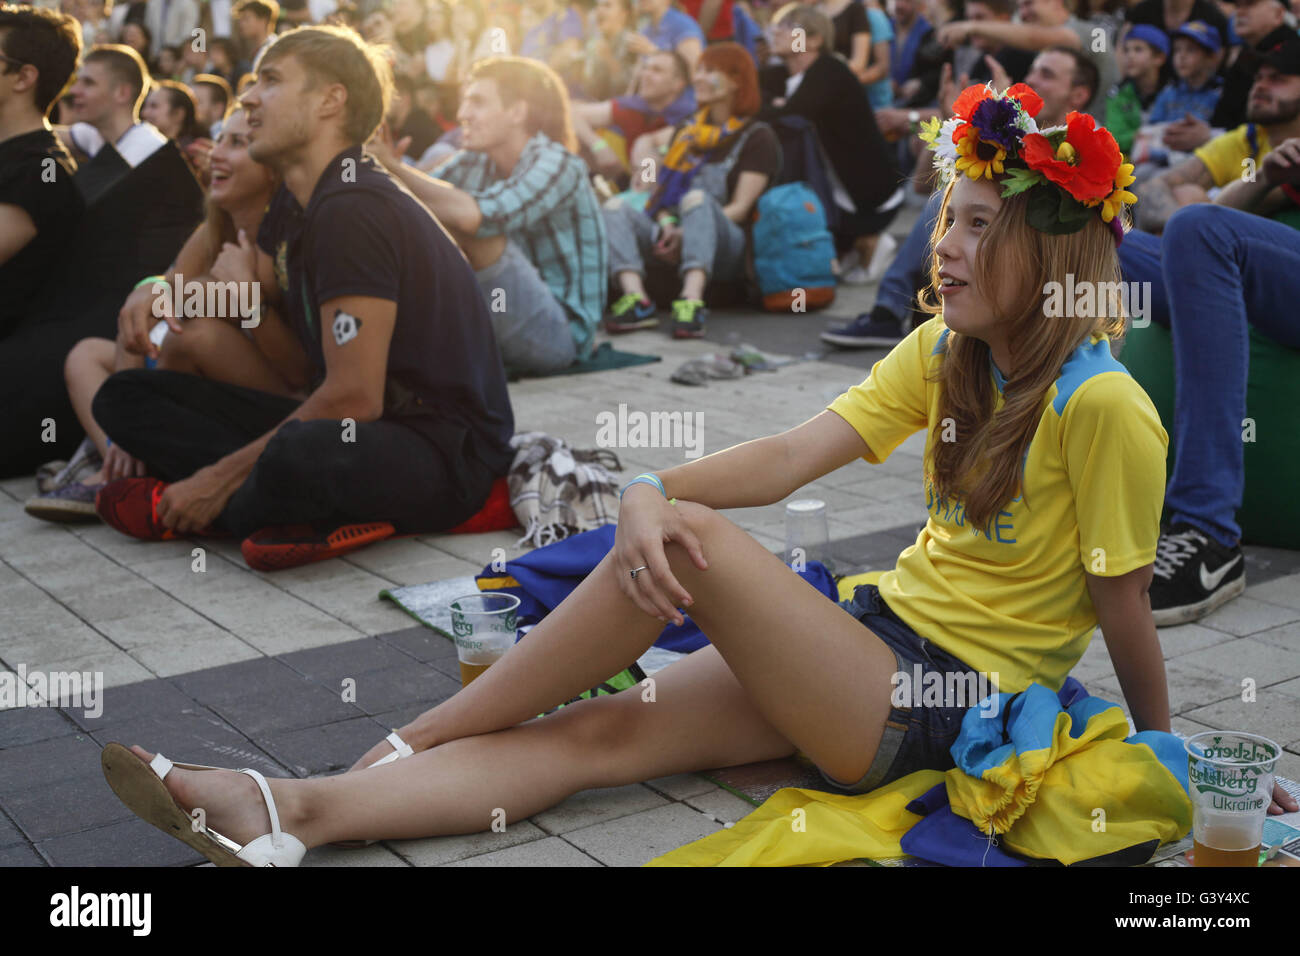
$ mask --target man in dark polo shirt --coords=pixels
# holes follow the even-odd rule
[[[385,114],[390,83],[385,62],[351,30],[311,26],[286,33],[262,56],[256,83],[241,97],[251,126],[250,155],[284,176],[265,216],[256,243],[228,244],[213,271],[260,284],[262,302],[275,308],[297,333],[306,354],[306,401],[297,401],[161,370],[131,370],[111,377],[96,396],[92,411],[111,439],[148,466],[155,478],[116,481],[101,490],[96,509],[109,524],[137,537],[160,538],[214,527],[248,537],[242,551],[251,565],[265,569],[330,556],[395,532],[430,532],[451,528],[477,513],[512,460],[513,417],[490,319],[469,265],[429,211],[361,151]]]

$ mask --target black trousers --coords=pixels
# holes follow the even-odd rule
[[[33,318],[25,321],[0,341],[0,455],[0,479],[32,474],[40,464],[53,459],[69,459],[85,435],[68,398],[63,371],[67,354],[82,339],[88,337],[113,337],[116,333],[116,313],[98,309],[77,318],[56,317],[47,319]]]
[[[410,426],[389,420],[355,423],[354,441],[347,441],[341,421],[323,420],[286,422],[270,440],[242,486],[233,494],[217,521],[222,528],[242,537],[268,526],[309,523],[321,529],[346,523],[390,520],[402,534],[443,531],[468,519],[484,505],[496,475],[463,447],[444,447]],[[172,371],[139,369],[111,375],[93,399],[93,416],[113,442],[146,464],[151,474],[168,482],[179,481],[271,431],[301,403],[296,400]],[[449,436],[464,432],[451,428]]]

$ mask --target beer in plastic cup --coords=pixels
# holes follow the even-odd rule
[[[517,596],[498,592],[482,592],[458,598],[450,603],[453,634],[457,650],[462,683],[465,687],[505,654],[516,641],[516,612],[521,600]]]
[[[1274,772],[1282,750],[1276,742],[1249,733],[1209,731],[1194,735],[1184,741],[1189,763],[1189,792],[1193,806],[1193,865],[1199,867],[1253,867],[1258,865],[1263,827],[1272,798]]]

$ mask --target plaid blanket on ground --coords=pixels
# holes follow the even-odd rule
[[[510,442],[516,453],[508,475],[510,503],[525,532],[517,543],[540,547],[578,532],[594,529],[616,521],[618,506],[618,484],[607,468],[622,471],[622,466],[615,454],[607,449],[576,450],[569,447],[562,439],[539,432],[516,434]]]

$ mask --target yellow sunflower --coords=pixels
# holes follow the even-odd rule
[[[1000,174],[1004,172],[1003,163],[1007,155],[1005,150],[999,145],[981,140],[978,135],[978,131],[972,127],[957,144],[956,149],[958,156],[954,168],[959,172],[964,171],[972,179],[986,178],[991,180],[994,173]]]

